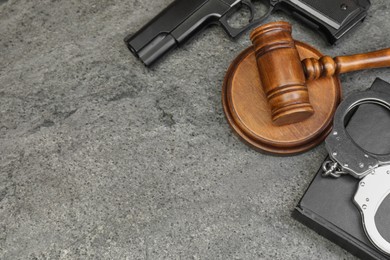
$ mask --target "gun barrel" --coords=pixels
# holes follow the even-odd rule
[[[137,52],[137,50],[134,46],[133,41],[134,43],[134,38],[130,37],[125,39],[125,42],[130,51],[145,64],[146,67],[151,65],[162,56],[169,51],[177,47],[177,43],[175,39],[172,35],[164,33],[166,34],[160,34],[151,41],[147,43],[141,48]]]
[[[195,12],[209,0],[193,0],[189,1],[185,0],[176,0],[161,12],[152,20],[133,35],[130,35],[125,38],[125,42],[130,51],[147,66],[149,66],[153,63],[160,57],[170,50],[178,46],[178,42],[171,33],[181,24],[185,21]]]
[[[208,25],[218,22],[233,6],[221,0],[177,0],[175,1],[141,29],[133,35],[125,38],[125,42],[131,52],[143,62],[148,67],[169,51],[182,44]]]

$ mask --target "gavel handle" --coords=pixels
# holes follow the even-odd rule
[[[313,80],[317,79],[321,77],[327,77],[344,73],[366,69],[386,67],[390,67],[390,48],[381,50],[367,53],[363,54],[359,54],[348,56],[341,56],[334,58],[327,56],[322,57],[318,60],[313,58],[309,58],[302,61],[304,72],[307,80]]]

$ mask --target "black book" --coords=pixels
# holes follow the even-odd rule
[[[322,177],[322,168],[321,166],[293,213],[293,217],[314,230],[323,236],[337,244],[356,256],[365,259],[390,259],[390,256],[387,256],[375,248],[367,238],[362,225],[362,218],[360,212],[353,202],[353,198],[357,190],[358,186],[359,180],[347,175],[336,179],[329,177]],[[356,143],[369,152],[377,154],[390,154],[390,111],[380,106],[371,104],[365,104],[358,107],[349,121],[347,127],[348,132]],[[385,240],[390,241],[390,194],[384,201],[380,207],[375,217],[375,221],[379,231]],[[371,88],[374,91],[390,94],[390,84],[380,79],[376,79]]]

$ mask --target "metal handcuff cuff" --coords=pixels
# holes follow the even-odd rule
[[[390,255],[390,243],[384,239],[377,229],[375,222],[375,216],[381,204],[390,192],[390,154],[386,155],[378,155],[365,151],[354,142],[349,135],[345,127],[345,122],[346,118],[354,108],[360,105],[370,103],[382,106],[390,110],[390,95],[385,94],[372,91],[366,91],[349,95],[340,105],[335,113],[334,122],[334,126],[332,132],[327,138],[325,142],[331,160],[327,161],[323,164],[324,176],[339,177],[344,174],[349,174],[356,178],[361,180],[354,198],[354,202],[361,212],[364,230],[370,241],[381,251],[386,254]]]

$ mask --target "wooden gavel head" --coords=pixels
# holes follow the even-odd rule
[[[308,90],[306,85],[306,81],[312,81],[322,77],[329,77],[348,72],[374,68],[386,67],[390,66],[390,48],[362,54],[357,54],[349,56],[341,56],[333,58],[328,56],[324,56],[318,59],[312,58],[308,58],[302,61],[296,48],[295,43],[291,35],[292,28],[290,24],[286,22],[274,22],[259,27],[253,31],[250,36],[253,46],[257,61],[259,74],[263,89],[271,108],[272,119],[275,125],[282,125],[300,122],[311,116],[314,112],[313,108],[310,103]]]
[[[314,112],[313,108],[310,103],[309,95],[307,87],[305,83],[306,79],[300,58],[291,34],[292,28],[290,24],[286,22],[274,22],[259,27],[252,32],[250,36],[254,49],[258,66],[258,69],[264,92],[267,98],[271,108],[272,121],[277,125],[282,125],[300,122],[310,117]]]

